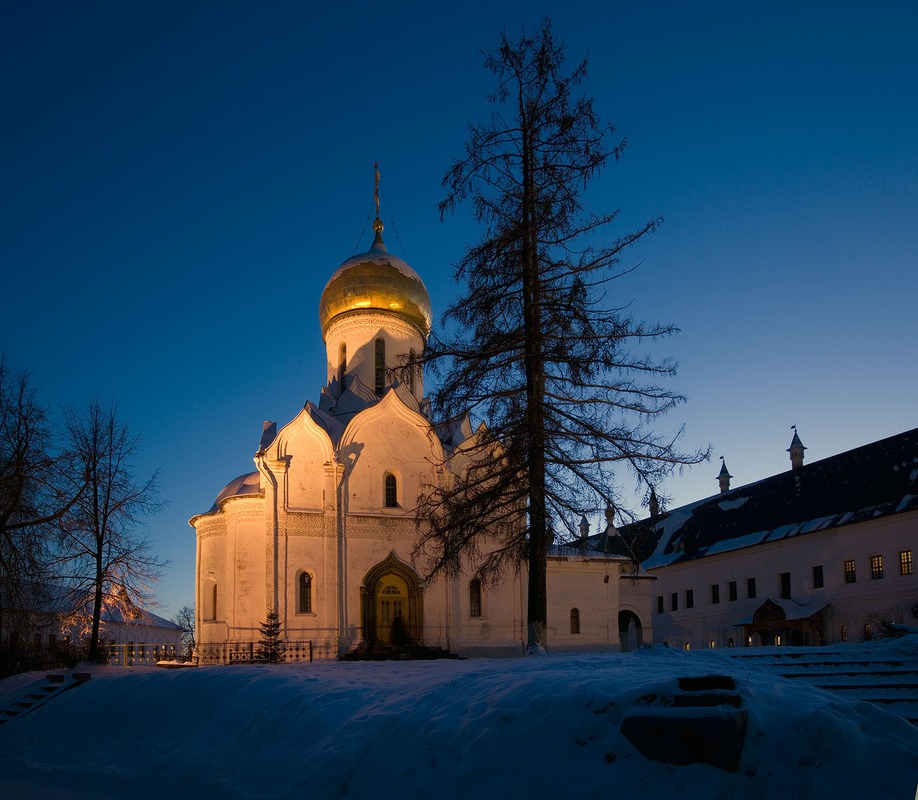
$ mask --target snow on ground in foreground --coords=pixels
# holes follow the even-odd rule
[[[646,648],[632,654],[531,657],[527,659],[216,667],[180,670],[149,668],[92,668],[92,680],[27,716],[0,726],[0,798],[158,798],[169,796],[232,798],[490,798],[744,798],[913,798],[918,780],[918,728],[869,703],[848,701],[801,683],[778,679],[717,652],[689,653],[666,648]],[[733,774],[702,764],[677,767],[645,759],[619,732],[620,722],[639,696],[674,692],[677,677],[717,673],[733,675],[750,716],[740,771]],[[42,674],[0,680],[0,708],[22,695],[29,682]],[[878,647],[918,649],[918,636]]]

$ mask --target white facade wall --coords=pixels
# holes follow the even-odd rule
[[[469,588],[475,565],[458,575],[423,583],[412,562],[422,533],[412,512],[425,488],[449,480],[443,446],[421,409],[425,406],[423,375],[403,376],[395,389],[392,373],[412,351],[420,354],[425,342],[423,328],[429,320],[429,300],[408,266],[387,255],[379,235],[372,252],[346,261],[337,275],[350,266],[366,271],[367,297],[359,297],[360,280],[347,289],[347,303],[341,304],[345,284],[333,278],[322,297],[333,309],[324,331],[329,385],[323,390],[322,413],[307,405],[254,459],[260,481],[247,480],[226,489],[239,492],[223,499],[218,510],[191,519],[197,534],[197,639],[204,658],[222,658],[237,645],[257,642],[268,611],[277,608],[285,640],[312,642],[318,657],[347,653],[369,638],[382,637],[386,589],[407,594],[399,600],[416,640],[468,656],[522,654],[526,642],[525,572],[508,575],[498,584],[482,586],[481,608],[472,612]],[[619,649],[618,609],[625,602],[648,633],[646,581],[622,583],[618,571],[621,559],[573,557],[548,562],[549,642],[560,650]],[[385,394],[377,401],[376,340],[385,343]],[[376,290],[392,276],[388,305],[378,308]],[[395,477],[396,503],[390,508],[385,495],[386,476]],[[301,606],[300,579],[306,574],[310,589],[308,609]],[[581,613],[581,633],[570,633],[570,608]],[[344,388],[340,384],[342,345],[346,350]],[[453,466],[460,469],[465,455],[460,453]]]
[[[865,625],[873,615],[897,617],[918,599],[918,573],[900,574],[900,553],[909,552],[918,557],[918,514],[909,512],[709,556],[683,563],[649,570],[658,579],[653,588],[652,614],[655,642],[681,647],[717,647],[744,646],[743,631],[736,623],[749,618],[768,599],[781,598],[781,573],[790,573],[791,599],[815,611],[831,603],[825,631],[826,644],[843,640],[843,625],[850,641],[863,641]],[[883,578],[871,578],[871,557],[882,555]],[[855,560],[857,581],[846,584],[844,564],[849,560]],[[813,587],[815,566],[822,566],[823,588]],[[748,578],[755,578],[756,597],[748,597]],[[730,600],[730,582],[736,582],[737,600]],[[719,590],[719,603],[712,603],[712,589],[716,585]],[[687,608],[688,590],[693,593],[693,608]],[[673,611],[673,594],[677,599],[678,609]],[[658,610],[662,598],[663,613]]]

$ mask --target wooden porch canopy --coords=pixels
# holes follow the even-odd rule
[[[779,645],[821,645],[825,643],[825,626],[830,604],[819,606],[803,606],[792,600],[769,598],[749,617],[734,624],[738,627],[742,627],[745,640],[757,637],[762,646]]]

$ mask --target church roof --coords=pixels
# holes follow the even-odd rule
[[[918,428],[714,496],[623,528],[622,533],[642,554],[644,567],[651,568],[684,562],[714,554],[803,535],[918,509],[918,432]]]
[[[257,495],[261,493],[260,482],[260,474],[256,471],[239,476],[231,481],[218,495],[213,506],[209,509],[208,514],[218,511],[222,502],[229,497],[233,497],[251,495]]]
[[[419,275],[403,260],[389,253],[378,233],[372,247],[368,252],[356,255],[346,260],[331,277],[322,294],[319,309],[320,326],[324,335],[332,319],[342,314],[364,310],[373,310],[396,313],[414,325],[426,336],[431,327],[432,317],[429,295]]]

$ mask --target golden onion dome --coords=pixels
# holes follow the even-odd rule
[[[338,268],[327,283],[320,300],[319,313],[321,329],[324,336],[331,321],[340,315],[366,310],[383,311],[397,314],[418,328],[425,338],[430,330],[432,318],[429,296],[421,278],[405,261],[388,253],[381,237],[381,230],[377,229],[377,233],[372,247],[368,252],[351,257]]]

